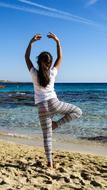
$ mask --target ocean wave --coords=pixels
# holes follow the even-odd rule
[[[0,135],[9,136],[14,136],[12,137],[16,136],[14,137],[20,137],[25,138],[23,137],[27,138],[26,137],[25,135],[21,135],[14,133],[2,132],[0,132]]]
[[[22,92],[16,92],[16,94],[23,95],[27,94],[28,93]]]
[[[29,139],[33,139],[34,138],[27,135],[25,135],[14,133],[15,134],[11,133],[7,133],[7,137],[8,136],[19,138]]]
[[[24,135],[16,133],[12,133],[4,132],[0,132],[0,136],[14,137],[17,138],[32,139],[35,137],[31,137],[27,135]]]

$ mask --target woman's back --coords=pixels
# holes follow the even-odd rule
[[[53,68],[49,70],[49,79],[50,77],[49,85],[48,83],[46,87],[44,87],[40,86],[39,81],[38,72],[33,66],[30,70],[30,72],[31,74],[34,87],[35,94],[34,98],[35,96],[35,104],[36,104],[43,101],[48,100],[52,98],[57,98],[56,92],[55,92],[54,88],[55,78],[57,74],[57,70],[56,67],[53,67]]]

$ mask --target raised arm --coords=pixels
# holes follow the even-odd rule
[[[53,66],[53,67],[57,67],[55,68],[59,69],[61,63],[62,57],[62,50],[59,39],[58,39],[56,35],[50,32],[49,32],[48,36],[47,34],[48,38],[52,38],[56,43],[57,47],[57,58]]]
[[[33,66],[31,59],[30,61],[30,56],[32,45],[34,42],[41,39],[41,35],[40,34],[36,34],[30,41],[26,50],[25,55],[25,59],[27,66],[29,70],[30,72],[30,70]]]

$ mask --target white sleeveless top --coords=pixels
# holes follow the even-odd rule
[[[57,74],[57,70],[56,67],[53,67],[53,69],[50,69],[50,80],[49,84],[45,87],[40,86],[38,82],[38,79],[37,72],[36,68],[32,67],[30,70],[30,72],[31,74],[34,87],[34,94],[35,104],[39,103],[43,101],[48,100],[52,98],[57,98],[57,96],[54,90],[54,86],[55,78]]]

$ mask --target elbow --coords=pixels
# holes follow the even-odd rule
[[[59,58],[62,59],[62,51],[59,55]]]
[[[61,62],[62,58],[62,55],[60,55],[59,57],[58,55],[58,60],[60,60]]]
[[[61,60],[62,58],[62,54],[60,54],[62,53],[58,54],[58,59]]]

